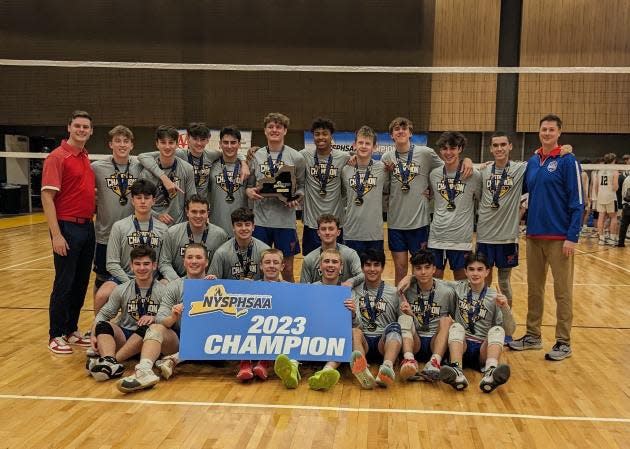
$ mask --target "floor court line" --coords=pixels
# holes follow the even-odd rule
[[[52,254],[38,258],[30,260],[16,264],[5,267],[0,268],[0,271],[4,271],[17,267],[34,262],[46,259],[52,257]]]
[[[630,273],[630,269],[621,266],[602,258],[596,256],[590,253],[586,253],[582,251],[578,250],[575,250],[578,252],[595,259],[605,263],[623,271]]]
[[[630,418],[604,417],[536,415],[526,414],[481,412],[413,409],[395,409],[346,407],[310,406],[298,404],[292,405],[253,403],[198,402],[194,401],[166,401],[150,400],[103,398],[50,396],[0,394],[0,400],[22,400],[80,402],[109,403],[138,404],[155,406],[164,405],[173,406],[235,408],[264,409],[325,411],[351,413],[373,413],[427,415],[465,416],[496,418],[554,421],[598,422],[630,424]]]

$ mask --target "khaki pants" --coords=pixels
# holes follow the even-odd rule
[[[528,308],[527,321],[527,335],[540,338],[544,307],[544,296],[546,279],[549,265],[554,279],[554,295],[556,302],[556,316],[557,320],[555,337],[557,341],[570,344],[570,336],[573,316],[572,301],[574,266],[573,255],[567,257],[562,252],[564,241],[557,240],[527,239],[526,253],[527,257]]]

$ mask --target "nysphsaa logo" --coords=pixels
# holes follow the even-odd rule
[[[555,160],[554,160],[550,162],[547,168],[548,172],[551,173],[555,172],[557,169],[558,162]]]
[[[219,312],[225,315],[232,316],[238,318],[247,314],[250,309],[272,309],[272,295],[250,294],[229,294],[223,285],[214,285],[207,290],[202,301],[195,301],[191,303],[191,308],[189,312],[189,316],[201,315]]]

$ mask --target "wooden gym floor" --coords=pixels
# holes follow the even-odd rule
[[[387,390],[362,391],[346,367],[342,372],[342,381],[329,392],[311,392],[304,380],[313,369],[302,369],[303,381],[297,390],[285,390],[276,378],[244,385],[235,380],[235,365],[216,366],[187,364],[177,368],[177,376],[147,391],[123,396],[112,382],[97,383],[84,371],[85,355],[80,349],[70,356],[54,356],[47,348],[49,294],[54,273],[47,229],[41,215],[0,220],[0,270],[3,279],[0,301],[0,448],[156,448],[382,448],[561,448],[584,447],[615,448],[630,447],[630,295],[630,250],[598,246],[589,240],[581,243],[576,257],[574,301],[573,357],[557,364],[543,360],[544,351],[504,352],[504,360],[513,367],[510,382],[488,396],[478,390],[479,373],[466,372],[471,384],[466,392],[456,392],[444,384],[399,383]],[[522,263],[513,273],[515,316],[519,327],[515,336],[522,335],[526,304],[524,245]],[[555,316],[552,288],[549,284],[543,334],[546,350],[553,344]],[[80,327],[85,331],[92,321],[92,293],[88,293]],[[390,262],[385,273],[391,283],[393,268]],[[296,273],[302,262],[296,261]]]

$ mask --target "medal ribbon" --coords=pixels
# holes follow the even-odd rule
[[[127,168],[123,174],[112,157],[112,163],[114,167],[115,173],[117,180],[120,193],[120,197],[123,201],[127,199],[127,190],[129,181],[128,174],[129,176],[130,161],[128,161]]]
[[[419,283],[416,287],[418,300],[421,307],[422,319],[423,326],[428,326],[430,322],[431,314],[432,307],[434,302],[435,288],[436,288],[434,280],[433,284],[429,294],[427,303],[425,303]]]
[[[194,241],[194,237],[189,223],[187,223],[187,232],[189,243],[190,244],[195,243]],[[205,246],[207,238],[208,234],[208,226],[206,226],[203,232],[202,237],[200,243],[204,244]]]
[[[472,307],[473,301],[472,288],[469,289],[467,296],[468,312],[467,310],[468,320],[468,327],[471,334],[475,335],[475,319],[478,315],[480,311],[483,300],[487,292],[487,286],[485,286],[480,293],[476,304],[474,308]]]
[[[271,177],[274,177],[277,171],[277,167],[282,160],[283,151],[284,149],[284,144],[282,148],[280,151],[274,164],[274,162],[271,156],[271,152],[267,146],[267,160]]]
[[[153,219],[152,215],[149,219],[149,222],[146,239],[143,235],[138,219],[134,215],[133,222],[134,226],[137,233],[138,233],[138,237],[140,241],[140,244],[146,246],[150,246],[150,235],[153,229]]]
[[[492,204],[499,205],[499,200],[500,194],[507,178],[509,166],[509,160],[507,164],[503,170],[498,186],[496,184],[495,175],[496,163],[492,164],[491,179],[491,190],[493,193],[493,197]]]
[[[454,205],[455,198],[456,192],[455,186],[459,183],[461,176],[461,170],[463,162],[464,161],[460,161],[453,180],[453,188],[451,188],[451,184],[447,175],[446,165],[443,166],[443,174],[445,185],[445,189],[447,193],[448,198],[448,202],[450,205]]]
[[[364,193],[365,189],[365,185],[368,179],[370,174],[370,170],[373,164],[373,160],[371,160],[366,168],[365,173],[363,177],[363,181],[361,181],[360,174],[358,170],[358,163],[355,169],[355,174],[354,172],[356,192],[358,198],[362,200]]]
[[[413,156],[414,147],[412,144],[407,154],[406,169],[403,169],[402,159],[401,161],[400,154],[396,151],[395,153],[398,167],[401,180],[403,185],[408,185],[409,181],[410,170],[410,166]]]
[[[174,181],[175,175],[177,167],[177,157],[175,157],[173,163],[174,164],[170,167],[170,171],[167,176],[173,183]],[[170,195],[163,183],[160,183],[160,188],[164,197],[166,200],[167,204],[170,204]],[[158,156],[157,162],[160,169],[164,170],[165,169],[161,166],[161,162]]]
[[[196,158],[189,150],[187,154],[189,164],[190,163],[193,167],[195,187],[199,187],[201,176],[201,172],[203,168],[203,152],[200,158]],[[197,159],[199,159],[199,163],[194,162]]]
[[[226,165],[222,156],[221,155],[220,160],[222,166],[223,176],[224,182],[226,186],[228,195],[229,197],[233,196],[234,189],[235,183],[238,178],[240,170],[240,163],[241,163],[239,159],[236,160],[234,168],[232,174],[232,179],[230,180],[228,175],[228,171]]]
[[[242,253],[239,248],[237,243],[235,239],[234,246],[235,244],[235,249],[241,269],[241,278],[247,278],[250,273],[250,266],[253,249],[253,241],[251,241],[247,249],[247,253],[245,259]]]
[[[143,298],[141,294],[141,290],[136,281],[134,285],[137,304],[137,308],[138,316],[141,317],[147,315],[148,311],[148,304],[151,297],[152,290],[153,286],[153,282],[147,291],[146,297]]]
[[[375,323],[376,317],[376,308],[372,306],[369,299],[369,295],[368,288],[364,282],[364,294],[363,298],[366,309],[370,318],[370,323]],[[377,291],[376,297],[374,300],[374,306],[375,306],[381,298],[383,294],[385,282],[381,281]]]
[[[322,174],[321,165],[319,164],[319,160],[317,155],[317,151],[315,151],[314,156],[314,161],[317,168],[317,177],[319,181],[321,190],[324,192],[326,191],[326,188],[329,177],[331,167],[333,158],[332,159],[332,154],[333,153],[329,154],[326,164],[325,171],[323,177]]]

